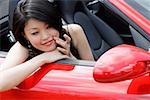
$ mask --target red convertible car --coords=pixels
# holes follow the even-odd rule
[[[62,12],[64,24],[69,23],[76,23],[81,25],[84,30],[92,50],[94,56],[96,61],[90,61],[78,60],[66,59],[55,62],[55,63],[43,65],[42,67],[16,87],[10,90],[4,92],[0,92],[0,100],[37,100],[41,99],[46,100],[52,99],[55,100],[59,99],[70,100],[70,99],[74,100],[78,99],[85,100],[129,100],[127,99],[136,100],[150,100],[150,54],[149,50],[150,46],[150,1],[148,0],[90,0],[86,1],[74,0],[61,0],[57,3],[62,7]],[[6,9],[8,12],[3,12],[4,16],[0,16],[0,23],[2,27],[0,27],[1,45],[0,60],[0,64],[4,62],[7,52],[14,42],[14,38],[11,32],[11,17],[13,8],[19,0],[5,0],[0,2],[0,7],[11,7]],[[3,6],[1,5],[7,4],[7,6]],[[120,36],[121,40],[117,38]],[[74,9],[70,8],[74,6]]]

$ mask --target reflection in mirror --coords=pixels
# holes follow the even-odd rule
[[[145,50],[142,49],[134,46],[128,45],[119,45],[109,50],[102,55],[96,63],[94,67],[93,76],[96,81],[101,82],[107,83],[111,82],[115,82],[122,81],[138,77],[149,72],[150,72],[150,53]]]
[[[129,66],[125,66],[122,68],[113,72],[108,72],[110,71],[106,72],[101,70],[101,71],[99,69],[99,72],[101,72],[102,73],[97,73],[94,75],[95,80],[99,82],[109,83],[110,82],[115,82],[122,81],[130,79],[136,78],[149,72],[150,72],[150,61],[140,61],[135,64],[130,64]]]

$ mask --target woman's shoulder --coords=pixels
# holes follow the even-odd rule
[[[19,42],[16,42],[10,49],[7,54],[7,55],[3,64],[3,66],[9,66],[9,67],[14,65],[14,66],[19,64],[23,62],[24,62],[28,55],[28,50],[22,46]]]
[[[78,39],[82,37],[83,31],[82,33],[83,30],[81,26],[77,24],[66,24],[68,25],[64,25],[63,27],[66,31],[67,32],[69,33],[73,41],[74,46],[76,47],[78,43]]]
[[[82,27],[78,24],[66,24],[68,25],[63,25],[63,28],[68,32],[72,32],[70,33],[80,31],[82,30]]]
[[[27,50],[25,47],[21,45],[19,41],[18,41],[11,47],[13,48],[20,49]]]
[[[82,27],[78,24],[74,24],[76,23],[72,24],[67,24],[63,25],[63,28],[70,27],[76,27],[74,28],[78,27]]]
[[[77,24],[66,24],[68,25],[64,25],[63,27],[71,36],[72,37],[76,39],[77,38],[81,36],[83,32],[83,30],[81,26]]]
[[[10,49],[8,53],[16,53],[17,51],[17,54],[23,54],[21,53],[25,54],[23,53],[27,54],[28,52],[27,48],[24,47],[17,41]]]

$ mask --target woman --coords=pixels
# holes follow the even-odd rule
[[[26,78],[34,72],[41,66],[47,63],[51,63],[61,59],[68,58],[74,58],[72,59],[78,58],[86,60],[94,60],[88,43],[82,29],[79,25],[72,24],[70,25],[62,26],[61,16],[58,8],[55,2],[50,1],[46,0],[21,0],[18,4],[15,10],[13,20],[13,32],[15,37],[17,41],[12,47],[9,51],[3,64],[1,65],[0,70],[0,91],[3,91],[8,90],[16,86],[20,83]]]

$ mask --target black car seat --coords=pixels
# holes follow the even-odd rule
[[[103,21],[95,15],[89,11],[85,4],[82,0],[60,0],[58,3],[62,12],[63,20],[67,23],[75,23],[81,25],[86,35],[88,40],[93,54],[96,61],[105,51],[106,51],[111,48],[115,46],[123,43],[123,41],[119,35],[110,27]],[[112,20],[111,18],[110,20]]]
[[[9,0],[9,26],[11,31],[12,27],[12,23],[13,19],[13,14],[18,2],[21,0]]]
[[[16,5],[19,0],[1,0],[0,3],[0,8],[2,12],[0,15],[0,46],[1,44],[0,48],[0,51],[4,51],[8,52],[12,45],[14,44],[15,40],[13,35],[10,30],[11,30],[11,26],[12,26],[11,24],[12,18],[11,18],[13,13],[13,9],[14,9]]]
[[[9,42],[9,39],[7,38],[8,30],[8,13],[9,9],[8,11],[9,4],[8,6],[9,2],[9,0],[1,0],[0,3],[0,51],[8,51],[9,45],[8,46]]]

